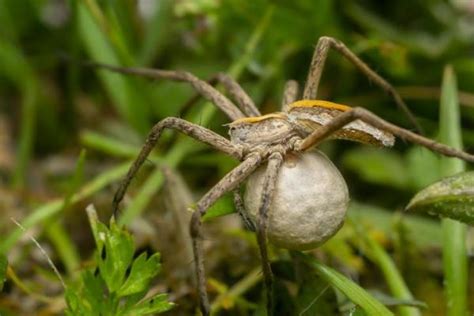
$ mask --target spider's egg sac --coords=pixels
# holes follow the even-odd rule
[[[286,157],[279,172],[275,191],[268,212],[267,238],[275,245],[284,248],[298,250],[306,250],[314,248],[323,243],[337,232],[343,224],[348,206],[349,200],[349,195],[346,183],[339,171],[323,153],[316,151],[296,156],[290,155]],[[264,165],[248,178],[244,200],[248,214],[252,221],[256,223],[266,169]]]

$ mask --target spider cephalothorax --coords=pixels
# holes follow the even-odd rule
[[[290,123],[287,118],[286,113],[274,113],[256,117],[247,117],[236,120],[229,124],[229,133],[231,141],[235,144],[245,146],[249,152],[256,146],[271,146],[286,143],[297,134]]]
[[[227,174],[196,203],[190,225],[200,309],[205,316],[210,314],[209,298],[206,291],[201,220],[210,206],[225,193],[233,191],[237,208],[251,226],[255,226],[262,262],[262,267],[267,293],[267,313],[272,314],[273,300],[272,289],[273,279],[266,246],[267,234],[276,245],[296,249],[307,249],[318,245],[333,235],[343,222],[348,200],[347,187],[339,172],[323,153],[310,153],[322,140],[329,138],[348,139],[378,146],[392,146],[396,136],[426,147],[441,154],[474,162],[474,156],[444,145],[388,122],[362,108],[354,108],[316,99],[318,87],[325,61],[330,48],[335,49],[351,62],[377,85],[387,92],[415,126],[420,130],[415,119],[395,89],[366,65],[341,42],[329,37],[322,37],[318,41],[302,96],[295,81],[288,81],[283,94],[282,111],[262,116],[252,100],[234,80],[224,74],[218,74],[212,81],[222,85],[236,104],[208,83],[187,72],[136,68],[124,68],[107,65],[94,65],[114,71],[156,79],[166,79],[190,83],[199,94],[213,103],[229,117],[231,141],[203,127],[175,117],[168,117],[157,123],[150,132],[145,144],[114,196],[113,207],[116,212],[130,182],[153,148],[165,128],[175,129],[241,161],[239,165]],[[244,207],[238,188],[248,179],[245,201],[249,210]]]

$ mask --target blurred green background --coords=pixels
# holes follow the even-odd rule
[[[59,314],[61,309],[61,290],[42,256],[9,218],[20,220],[45,247],[62,272],[73,280],[80,266],[86,265],[94,246],[83,208],[93,202],[105,220],[110,214],[113,193],[152,125],[167,116],[180,116],[226,135],[226,117],[204,101],[184,112],[182,107],[194,93],[188,84],[127,77],[83,66],[80,62],[90,60],[109,64],[190,71],[204,80],[219,72],[225,72],[237,79],[265,114],[279,110],[284,82],[292,78],[304,85],[315,44],[320,36],[332,36],[339,39],[397,88],[430,137],[437,137],[440,85],[444,67],[451,63],[457,76],[462,117],[464,147],[469,153],[474,150],[474,2],[467,0],[363,1],[297,0],[293,1],[191,0],[121,0],[109,1],[87,0],[0,0],[0,233],[4,238],[0,248],[9,254],[10,265],[33,292],[53,297],[52,301],[41,301],[9,280],[0,299],[0,313],[4,315]],[[415,192],[439,178],[438,157],[418,147],[399,141],[394,149],[382,150],[343,141],[329,141],[322,146],[347,179],[353,202],[352,219],[332,241],[317,251],[318,256],[358,279],[365,288],[385,291],[381,275],[370,273],[372,264],[357,244],[356,226],[365,225],[392,255],[416,299],[428,303],[425,315],[443,315],[444,306],[440,265],[440,237],[438,220],[431,218],[409,216],[400,212]],[[189,241],[186,227],[181,227],[178,213],[204,193],[238,162],[184,137],[167,133],[145,167],[134,182],[122,210],[122,221],[138,236],[139,247],[162,252],[164,264],[170,263],[156,286],[160,291],[170,291],[180,306],[169,315],[187,315],[192,310],[193,288],[188,279],[190,263],[173,254],[173,249]],[[252,235],[244,230],[235,214],[209,221],[208,273],[212,278],[214,296],[258,267],[258,252]],[[331,52],[323,74],[319,98],[355,106],[363,106],[391,122],[412,129],[393,101],[336,52]],[[241,297],[223,305],[230,315],[251,315],[261,300],[261,284],[249,288]],[[211,210],[216,215],[234,212],[231,199],[226,196]],[[274,249],[273,258],[286,258],[280,250]]]

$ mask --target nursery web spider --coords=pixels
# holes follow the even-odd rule
[[[441,154],[474,162],[474,155],[452,148],[408,130],[399,127],[386,121],[365,109],[357,107],[352,108],[326,101],[316,100],[319,83],[328,53],[331,48],[338,52],[352,63],[373,82],[389,94],[414,125],[420,130],[413,116],[400,96],[390,84],[376,73],[345,46],[342,42],[330,37],[321,37],[317,43],[302,96],[300,96],[298,84],[294,81],[288,81],[284,90],[281,112],[262,115],[246,92],[231,77],[219,73],[212,81],[221,84],[233,101],[214,88],[212,84],[201,80],[188,72],[138,68],[124,68],[99,64],[92,64],[116,72],[156,79],[166,79],[190,83],[198,94],[214,104],[230,118],[230,140],[203,127],[176,117],[168,117],[157,123],[151,130],[141,151],[129,170],[116,193],[113,202],[113,208],[116,213],[129,184],[156,144],[163,130],[167,128],[177,130],[241,161],[241,163],[226,175],[197,202],[190,224],[200,308],[203,315],[210,315],[210,306],[207,292],[203,260],[201,219],[211,205],[225,193],[233,191],[238,210],[243,207],[238,191],[239,186],[261,166],[266,164],[264,175],[264,182],[258,209],[258,217],[254,222],[262,261],[262,266],[267,294],[267,312],[272,315],[272,286],[273,278],[266,247],[269,210],[274,193],[279,171],[287,158],[304,155],[328,137],[347,139],[380,146],[393,146],[395,136],[426,147]]]

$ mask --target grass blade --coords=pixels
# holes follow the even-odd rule
[[[48,225],[46,229],[46,234],[55,248],[61,261],[64,265],[69,275],[73,275],[80,264],[80,256],[76,246],[70,237],[63,224],[60,218],[52,220],[54,221]],[[69,208],[71,203],[71,199],[74,194],[78,190],[83,181],[85,160],[86,158],[86,152],[83,148],[80,153],[76,165],[68,190],[63,202],[62,212],[67,211]]]
[[[37,79],[33,69],[27,59],[20,50],[15,45],[8,42],[0,40],[0,73],[15,83],[15,84],[20,91],[22,96],[21,105],[21,112],[20,133],[18,143],[18,152],[12,182],[14,187],[21,188],[24,184],[28,166],[33,150],[35,139],[35,130],[39,92]]]
[[[468,281],[466,243],[467,229],[466,225],[457,221],[450,219],[442,219],[443,239],[443,263],[445,282],[445,293],[447,305],[447,311],[446,315],[450,316],[467,315],[467,282]],[[457,94],[457,84],[455,75],[451,66],[446,66],[443,77],[440,110],[440,130],[439,141],[458,149],[462,149],[462,143],[460,121],[460,113]],[[466,170],[463,161],[455,158],[441,158],[441,172],[443,176],[448,176]]]
[[[0,292],[2,291],[4,282],[5,282],[6,278],[6,273],[8,265],[8,262],[6,256],[2,254],[0,254]]]
[[[172,22],[173,4],[173,0],[163,0],[155,3],[157,7],[153,17],[146,24],[145,34],[143,42],[138,55],[138,64],[143,65],[149,65],[156,56],[159,56],[168,40],[173,34],[173,33],[169,31],[169,26]]]
[[[111,98],[118,113],[132,126],[143,135],[149,130],[148,113],[149,108],[144,100],[145,96],[145,89],[141,88],[135,78],[128,77],[104,71],[100,71],[99,76]],[[100,27],[96,22],[105,23],[107,22],[100,11],[96,12],[100,8],[91,0],[88,7],[80,1],[78,3],[78,28],[80,36],[88,53],[94,61],[116,65],[122,65],[120,55],[129,55],[123,51],[124,47],[120,45],[121,53],[114,50],[115,46],[109,45],[114,40],[107,37],[112,35],[103,32],[104,26]],[[94,19],[98,14],[100,18]]]
[[[338,272],[320,263],[311,256],[297,252],[292,252],[295,256],[300,258],[314,269],[320,277],[347,296],[353,303],[361,307],[366,313],[368,315],[378,316],[393,315],[393,313],[382,304],[374,298],[361,287]]]
[[[359,234],[361,234],[364,241],[368,248],[370,258],[374,261],[383,274],[391,293],[397,299],[409,301],[413,301],[414,299],[403,278],[391,257],[387,253],[374,239],[361,228],[357,229],[357,225],[353,225],[355,226]],[[418,309],[414,307],[400,306],[397,308],[399,316],[417,316],[421,315]]]

